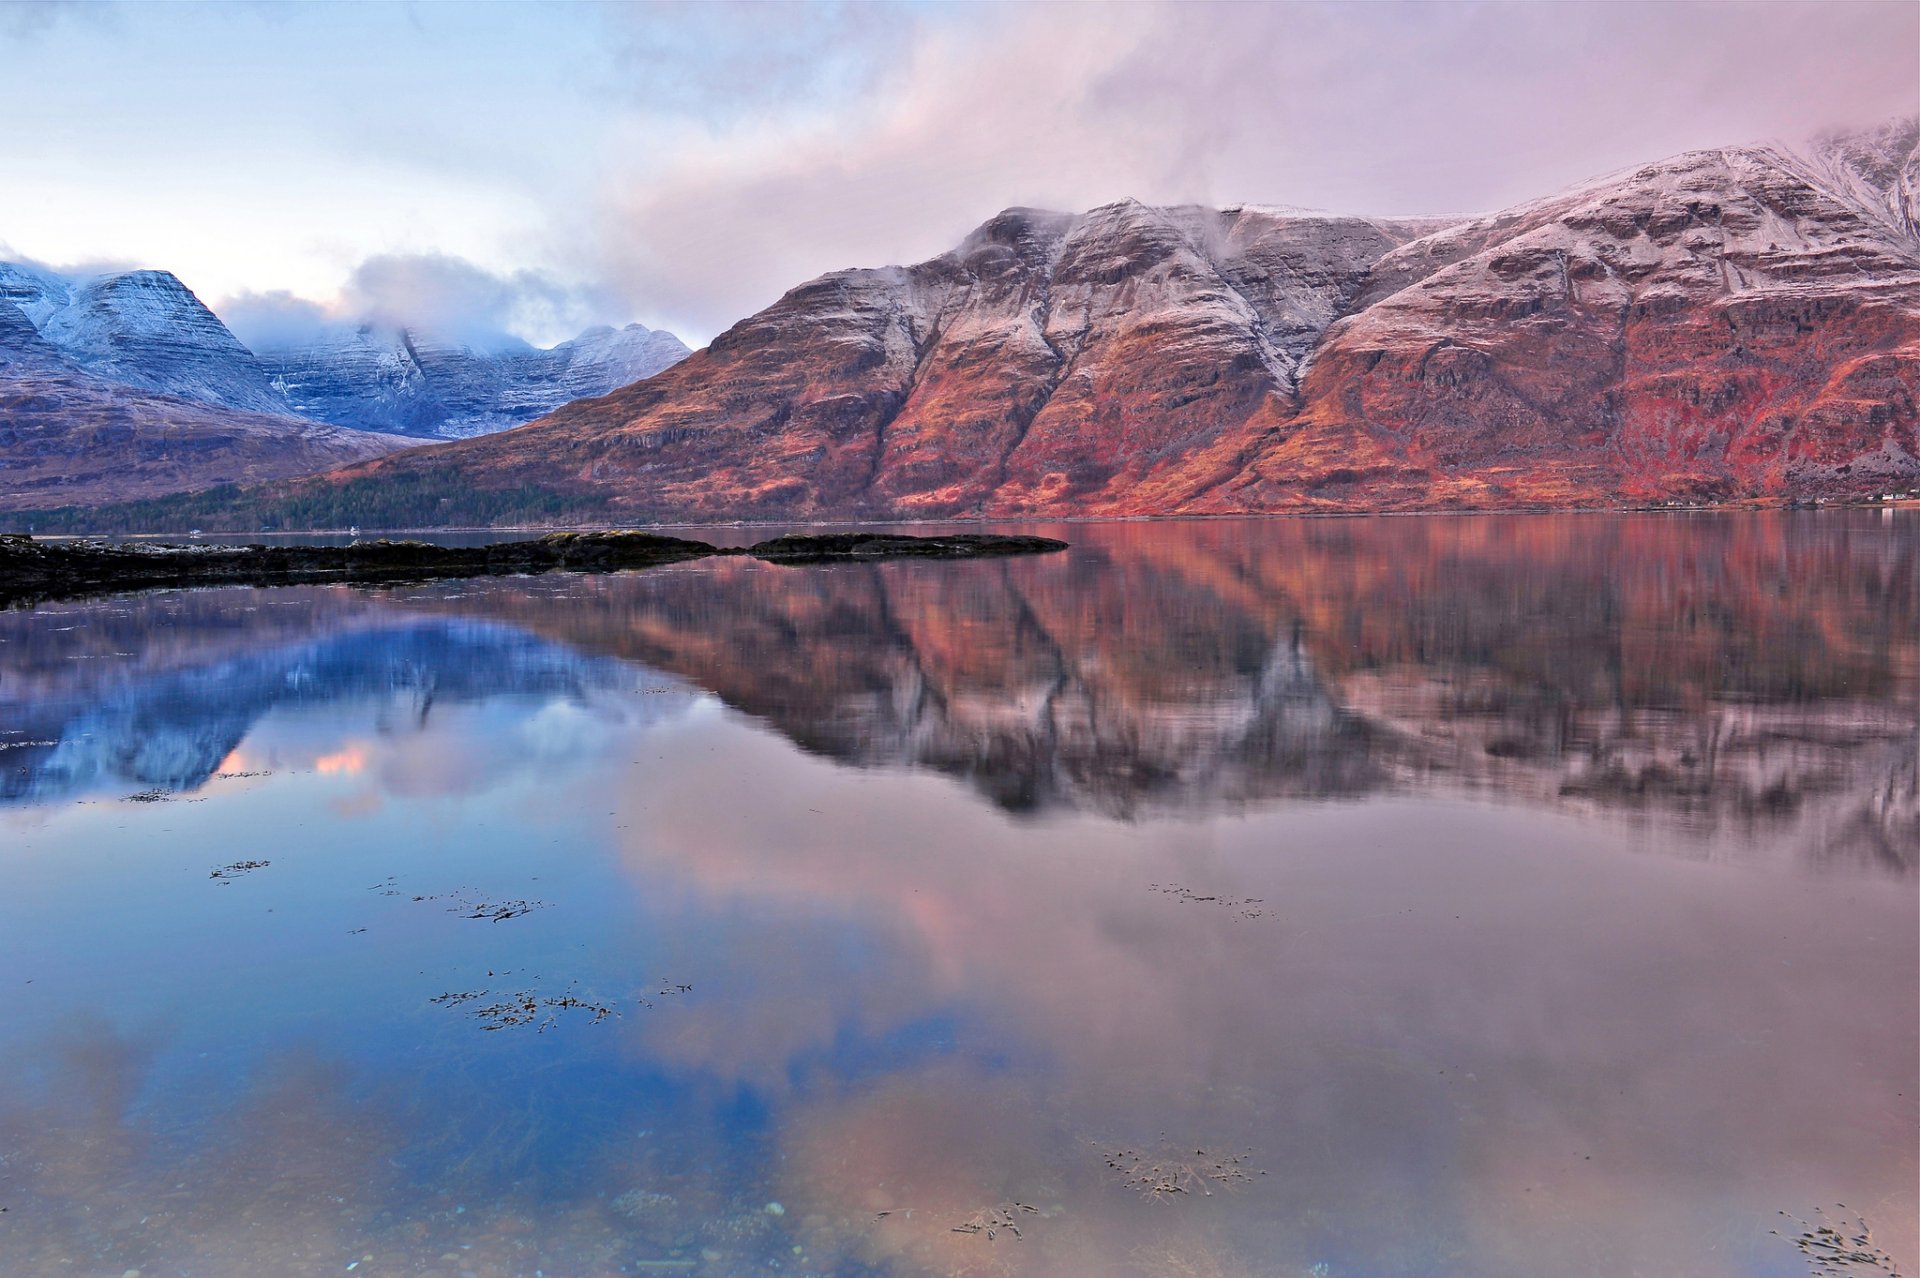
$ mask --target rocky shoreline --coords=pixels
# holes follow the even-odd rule
[[[552,533],[538,538],[472,547],[445,547],[417,541],[371,540],[340,546],[280,546],[37,540],[30,536],[0,534],[0,607],[49,599],[148,588],[223,584],[274,585],[332,582],[385,582],[494,575],[524,575],[553,571],[604,572],[651,567],[715,556],[749,556],[771,563],[795,565],[908,558],[961,559],[1052,552],[1067,549],[1067,543],[1044,537],[973,534],[921,537],[886,534],[789,535],[742,548],[720,548],[705,542],[630,531]]]

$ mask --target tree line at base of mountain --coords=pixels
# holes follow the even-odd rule
[[[563,494],[533,483],[491,491],[410,474],[391,478],[362,477],[269,492],[228,484],[197,491],[95,507],[73,506],[0,514],[0,531],[52,534],[126,534],[156,532],[291,532],[351,528],[481,527],[603,523],[608,502],[602,496]],[[643,523],[647,520],[627,517],[620,523]]]

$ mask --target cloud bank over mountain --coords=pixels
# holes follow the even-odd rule
[[[362,325],[423,330],[441,338],[491,350],[520,345],[526,334],[561,333],[570,336],[592,326],[619,324],[625,317],[622,302],[606,289],[570,285],[537,270],[495,273],[447,253],[384,254],[366,259],[353,269],[336,297],[321,302],[285,290],[238,294],[217,307],[237,336],[254,349],[281,349],[318,343]]]
[[[800,279],[842,266],[920,261],[1009,204],[1084,210],[1131,195],[1148,203],[1283,204],[1380,215],[1486,211],[1657,155],[1876,121],[1920,109],[1913,68],[1920,6],[1881,3],[1213,4],[1152,0],[1134,5],[784,5],[757,3],[626,6],[33,6],[0,21],[0,109],[37,124],[1,139],[0,235],[14,260],[125,260],[174,270],[216,304],[245,295],[261,326],[313,321],[291,298],[317,303],[325,319],[386,302],[378,265],[399,258],[424,298],[468,306],[542,345],[600,320],[671,328],[698,344]],[[468,262],[486,281],[421,258]]]
[[[1920,106],[1912,70],[1920,35],[1920,7],[1846,4],[1368,5],[1014,6],[968,16],[840,24],[838,37],[870,50],[867,64],[819,83],[772,68],[765,81],[790,86],[783,101],[694,129],[669,159],[609,193],[600,244],[629,292],[708,331],[771,301],[786,284],[842,265],[919,261],[1001,206],[1082,208],[1130,196],[1152,203],[1283,203],[1382,216],[1486,211],[1660,154],[1871,121]],[[764,40],[762,6],[738,4],[705,19],[747,70]],[[711,103],[686,101],[676,85],[652,106],[711,120],[731,98],[733,76],[720,77]]]

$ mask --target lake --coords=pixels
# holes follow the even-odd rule
[[[0,1265],[3,1275],[722,1275],[1803,1276],[1832,1237],[1854,1257],[1832,1273],[1885,1274],[1920,1262],[1920,511],[1102,523],[1032,528],[1073,542],[1066,554],[988,562],[779,567],[729,558],[623,575],[475,579],[398,587],[221,588],[70,601],[0,614]]]

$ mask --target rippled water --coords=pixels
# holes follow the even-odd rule
[[[1067,555],[989,563],[783,568],[729,560],[619,576],[495,579],[399,588],[214,589],[69,602],[0,617],[0,1275],[1024,1274],[1035,1275],[1807,1275],[1800,1231],[1868,1223],[1853,1273],[1917,1263],[1920,515],[1825,514],[1283,521],[1069,526]]]

